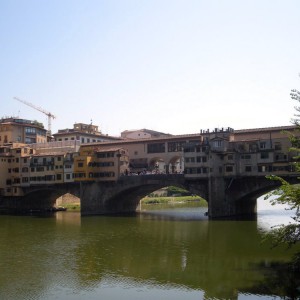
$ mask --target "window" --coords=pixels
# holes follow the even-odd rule
[[[251,172],[252,171],[252,167],[250,166],[245,166],[245,171],[247,172]]]
[[[164,153],[165,151],[165,143],[151,143],[153,144],[148,144],[147,147],[147,152],[150,153]]]
[[[218,147],[222,147],[222,143],[223,144],[221,140],[215,140],[217,141],[213,141],[213,147],[220,148]]]
[[[272,172],[272,166],[267,166],[269,165],[264,166],[266,165],[260,165],[262,166],[258,166],[258,172]]]
[[[26,127],[25,128],[25,133],[28,134],[36,134],[36,128]]]
[[[195,158],[193,157],[186,157],[185,160],[186,163],[192,162],[190,163],[195,162]]]
[[[262,152],[260,156],[261,156],[261,159],[265,159],[269,158],[269,152]]]
[[[183,148],[185,144],[185,142],[168,142],[168,152],[179,152],[183,151]]]
[[[226,166],[226,170],[225,168],[226,172],[233,172],[233,166]]]
[[[57,180],[61,180],[62,179],[62,175],[61,174],[57,174],[56,177]]]
[[[83,167],[83,162],[78,162],[78,167]]]
[[[260,142],[260,147],[261,149],[265,149],[266,147],[266,142]]]
[[[279,142],[275,142],[275,150],[281,150],[282,148],[281,143]]]

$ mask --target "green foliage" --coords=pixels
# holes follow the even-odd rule
[[[192,194],[188,191],[182,188],[174,186],[170,186],[167,188],[167,192],[168,196],[174,195],[178,195],[187,196]]]
[[[290,184],[282,178],[277,176],[267,176],[271,180],[278,180],[281,184],[280,188],[277,189],[266,196],[265,199],[269,199],[271,196],[275,196],[271,201],[272,205],[279,203],[288,205],[290,209],[295,211],[295,215],[291,218],[295,221],[285,225],[280,225],[274,226],[270,232],[266,234],[266,238],[271,240],[274,246],[281,244],[287,244],[288,246],[292,246],[300,241],[300,189],[299,185],[292,185]],[[300,136],[295,134],[300,131],[300,126],[299,117],[300,107],[296,105],[295,109],[299,113],[294,115],[296,119],[292,119],[292,123],[296,125],[296,129],[295,133],[288,133],[288,136],[291,143],[290,151],[297,153],[294,157],[295,163],[295,169],[300,172]],[[299,102],[300,102],[300,92],[295,89],[291,91],[291,98]]]
[[[278,225],[274,226],[272,230],[266,234],[266,239],[270,239],[274,247],[280,244],[285,244],[291,246],[299,241],[300,241],[300,216],[299,212],[300,208],[300,189],[299,185],[292,185],[280,177],[276,176],[266,176],[271,180],[278,180],[281,184],[280,188],[273,191],[265,196],[265,199],[270,199],[271,196],[276,196],[270,200],[272,205],[281,204],[286,204],[290,207],[287,209],[295,210],[295,215],[291,218],[296,222],[286,225]]]
[[[200,205],[203,206],[207,207],[208,206],[207,201],[202,198],[198,196],[191,196],[173,197],[149,197],[149,196],[142,199],[142,204],[154,204],[173,203],[177,203],[190,202],[195,201],[200,202]]]

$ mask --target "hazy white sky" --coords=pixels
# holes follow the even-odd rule
[[[25,0],[0,0],[0,116],[17,116],[42,122],[47,128],[47,116],[13,99],[14,95],[41,107],[57,116],[52,122],[53,134],[59,129],[72,128],[74,122],[91,123],[99,126],[103,133],[118,136],[122,130],[146,128],[173,134],[196,133],[201,129],[224,127],[239,129],[288,125],[295,112],[294,106],[299,104],[289,97],[290,89],[300,88],[300,0],[205,0]]]

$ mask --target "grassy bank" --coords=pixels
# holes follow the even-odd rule
[[[69,211],[80,211],[80,203],[66,203],[61,205],[66,208],[68,212]]]
[[[202,198],[198,196],[181,196],[177,197],[146,197],[141,200],[142,202],[142,204],[158,204],[175,203],[194,202],[200,202],[200,206],[204,206],[206,207],[208,206],[207,201]]]

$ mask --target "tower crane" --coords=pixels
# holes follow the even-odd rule
[[[39,111],[45,114],[46,116],[47,114],[48,120],[48,135],[51,135],[51,118],[54,119],[56,118],[53,114],[27,101],[20,99],[16,97],[14,97],[14,99],[19,101]]]

